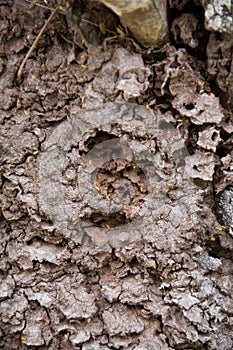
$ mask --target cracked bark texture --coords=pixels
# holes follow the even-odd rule
[[[60,13],[49,26],[26,64],[21,81],[15,82],[17,71],[27,51],[51,12],[41,7],[30,9],[28,3],[20,0],[1,0],[0,43],[0,150],[1,158],[0,195],[1,209],[0,232],[0,349],[66,349],[105,350],[110,349],[159,350],[185,349],[212,350],[231,350],[233,346],[233,305],[232,301],[233,281],[233,240],[227,226],[231,211],[229,196],[232,192],[232,94],[233,78],[232,35],[224,33],[208,32],[204,29],[204,9],[200,18],[200,2],[169,1],[171,13],[171,43],[163,53],[142,50],[129,36],[117,37],[118,19],[108,10],[94,1],[85,2],[81,16],[98,25],[81,26],[81,33],[68,27],[65,16]],[[75,172],[97,136],[113,135],[121,139],[125,135],[132,144],[145,149],[148,154],[156,155],[156,170],[164,189],[162,206],[146,200],[138,210],[145,221],[142,235],[138,236],[136,223],[133,237],[125,237],[124,224],[118,227],[110,242],[108,234],[97,226],[88,226],[84,241],[79,241],[67,231],[58,227],[40,203],[41,161],[49,141],[54,134],[65,147],[64,171],[61,178],[67,200],[75,209],[80,188],[75,185]],[[173,165],[163,133],[152,139],[154,119],[171,124],[188,151],[182,157],[177,167]],[[74,119],[80,128],[75,145],[71,144],[66,126],[74,126]],[[149,112],[139,122],[127,109],[129,104]],[[186,188],[180,186],[178,167],[189,180]],[[217,209],[219,195],[226,219],[223,223]],[[113,124],[113,114],[108,115],[117,108],[123,112]],[[107,106],[101,125],[97,110]],[[115,32],[104,32],[101,23]],[[89,109],[92,119],[84,118]],[[82,36],[86,38],[86,45],[82,41]],[[57,4],[51,1],[51,7]]]

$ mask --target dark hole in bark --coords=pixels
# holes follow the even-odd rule
[[[82,155],[88,152],[97,145],[105,141],[112,139],[117,138],[116,136],[107,132],[99,130],[96,130],[96,132],[94,136],[88,138],[84,143],[84,149],[79,151],[80,155]]]
[[[87,222],[91,222],[94,226],[98,227],[107,228],[111,228],[116,227],[127,224],[133,220],[129,218],[127,219],[125,214],[123,213],[118,213],[104,214],[101,212],[94,212],[91,214],[83,217],[82,219]]]
[[[211,138],[214,142],[218,136],[218,133],[216,132],[214,132],[211,137]]]
[[[194,107],[195,106],[191,103],[187,105],[184,107],[188,110],[192,110]]]

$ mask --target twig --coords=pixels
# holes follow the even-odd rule
[[[59,9],[57,6],[52,12],[50,16],[40,31],[34,42],[30,48],[24,59],[21,64],[17,74],[17,80],[19,80],[21,79],[24,67],[28,59],[38,43],[41,37],[45,30],[52,20],[53,18],[57,13]]]
[[[39,0],[34,0],[36,1],[32,2],[29,0],[24,0],[30,4],[29,8],[33,8],[35,6],[47,9],[51,11],[54,9],[52,8],[51,8],[47,6],[43,5],[39,3],[36,2]]]
[[[31,3],[29,8],[33,8],[36,4],[37,6],[37,2],[40,0],[33,0]]]

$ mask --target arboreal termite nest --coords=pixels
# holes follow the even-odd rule
[[[42,210],[49,216],[58,230],[62,232],[65,237],[71,238],[77,242],[83,242],[93,231],[92,227],[107,235],[105,241],[114,246],[121,241],[130,241],[151,235],[160,219],[165,216],[175,217],[170,220],[171,227],[179,225],[179,221],[184,219],[186,211],[186,194],[191,193],[193,185],[185,174],[185,160],[188,155],[183,139],[171,122],[173,118],[170,113],[162,114],[159,110],[153,111],[142,106],[131,104],[124,105],[108,103],[101,107],[93,109],[78,111],[74,108],[69,119],[61,123],[50,136],[45,144],[40,167],[41,182],[40,187],[40,201]],[[161,239],[161,244],[165,244],[163,231]]]

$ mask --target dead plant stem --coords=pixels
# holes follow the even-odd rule
[[[18,81],[21,79],[24,67],[28,59],[38,43],[41,37],[45,30],[52,20],[57,13],[59,9],[57,6],[52,12],[50,16],[40,31],[32,45],[29,50],[21,64],[17,74],[17,79]]]

